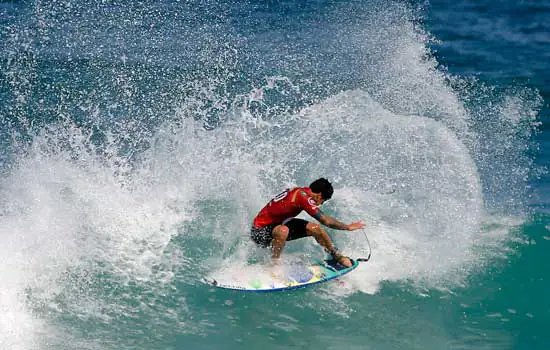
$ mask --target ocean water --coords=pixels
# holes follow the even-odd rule
[[[550,349],[550,258],[550,137],[546,128],[550,115],[550,3],[543,1],[278,1],[220,1],[37,0],[0,1],[0,349],[118,349]],[[346,222],[362,218],[372,247],[372,259],[339,281],[293,292],[255,295],[218,290],[203,283],[202,278],[242,267],[263,255],[246,239],[250,223],[257,211],[285,186],[304,185],[321,176],[330,178],[337,191],[324,210]],[[362,232],[330,232],[337,245],[352,258],[368,254],[368,245]],[[323,258],[323,252],[309,239],[288,244],[284,259],[308,260]]]

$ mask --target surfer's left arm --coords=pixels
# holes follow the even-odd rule
[[[330,228],[338,230],[351,231],[363,228],[365,226],[363,222],[359,221],[349,224],[345,224],[330,216],[325,214],[320,210],[319,205],[313,198],[304,196],[298,196],[299,203],[306,212],[317,220],[322,224]]]
[[[361,221],[359,221],[349,224],[345,224],[330,216],[323,213],[320,210],[316,218],[319,222],[328,227],[333,229],[340,230],[351,231],[364,228],[365,224]]]

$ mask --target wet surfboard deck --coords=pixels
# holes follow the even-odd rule
[[[335,279],[353,271],[359,264],[357,260],[352,260],[352,267],[345,267],[332,259],[318,262],[309,265],[295,264],[286,267],[278,272],[271,272],[259,273],[256,275],[248,275],[242,278],[236,278],[227,280],[222,278],[209,280],[209,283],[218,288],[247,292],[266,292],[285,291],[308,287],[314,285]]]

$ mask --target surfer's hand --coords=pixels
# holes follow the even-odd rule
[[[351,224],[347,225],[347,229],[350,231],[359,230],[357,229],[362,229],[366,226],[365,225],[362,221],[358,221]]]

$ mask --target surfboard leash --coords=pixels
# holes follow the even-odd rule
[[[370,242],[366,233],[364,229],[362,229],[362,231],[366,239],[368,247],[369,247],[369,252],[367,257],[365,258],[357,258],[356,260],[359,262],[365,262],[369,261],[371,257],[372,249],[370,243]]]

